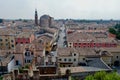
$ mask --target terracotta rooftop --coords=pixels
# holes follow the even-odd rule
[[[22,32],[16,36],[18,37],[16,38],[24,38],[22,37],[27,38],[28,38],[34,33],[30,32]]]
[[[84,56],[99,56],[99,53],[97,53],[96,54],[95,49],[91,48],[76,48],[76,49],[79,53],[79,55]]]
[[[15,31],[11,29],[4,28],[0,28],[0,35],[15,35]]]
[[[77,32],[70,33],[72,34],[67,34],[67,41],[70,42],[91,42],[92,41],[97,42],[96,38],[90,35],[85,33],[81,33],[76,31]]]
[[[68,34],[67,35],[67,41],[70,42],[90,42],[103,43],[117,43],[115,39],[113,38],[107,37],[107,35],[103,33],[104,34],[91,34],[83,33],[75,31],[75,32]]]
[[[77,51],[73,48],[65,47],[67,48],[59,48],[57,49],[58,55],[59,56],[71,56],[73,54],[70,54]]]
[[[79,56],[99,56],[99,53],[97,54],[94,49],[90,48],[58,48],[58,52],[57,50],[58,54],[58,56],[63,56],[61,57],[68,56],[72,56],[71,53],[75,53],[74,52],[79,54]]]
[[[49,33],[53,34],[58,31],[56,30],[58,29],[52,28],[46,28],[45,30]]]
[[[120,47],[114,47],[116,48],[112,47],[110,48],[100,48],[100,49],[110,52],[120,52]]]
[[[38,40],[40,40],[44,42],[49,42],[54,38],[50,36],[51,35],[45,34],[43,35],[38,37]]]

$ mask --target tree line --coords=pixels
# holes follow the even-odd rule
[[[104,71],[99,71],[101,72],[97,72],[93,75],[90,75],[85,78],[85,80],[120,80],[120,75],[116,72],[112,72],[108,73]]]
[[[116,35],[116,39],[120,40],[120,24],[117,24],[111,28],[109,28],[109,32]]]

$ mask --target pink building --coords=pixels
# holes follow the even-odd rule
[[[34,34],[29,32],[30,33],[26,32],[21,32],[23,33],[18,34],[16,38],[15,39],[16,44],[27,44],[32,42],[35,38]]]

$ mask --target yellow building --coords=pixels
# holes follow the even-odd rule
[[[109,52],[104,50],[99,53],[101,53],[101,57],[104,62],[109,66],[112,66],[112,59],[113,55]]]
[[[118,48],[104,48],[105,51],[109,53],[109,55],[108,55],[105,57],[106,56],[102,57],[105,62],[110,65],[118,66],[120,66],[120,48],[116,47]],[[110,64],[110,63],[111,63],[112,64]]]
[[[15,33],[14,35],[13,30],[7,29],[0,29],[0,49],[3,50],[15,49]]]
[[[44,45],[45,51],[50,52],[52,48],[53,42],[53,37],[48,34],[45,34],[39,37],[38,38],[40,43],[42,43]]]

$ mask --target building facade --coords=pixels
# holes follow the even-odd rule
[[[8,50],[11,49],[15,49],[15,36],[13,35],[0,35],[0,49],[5,49],[3,50],[8,49]]]
[[[16,38],[15,39],[16,44],[28,44],[32,42],[35,38],[34,34],[26,32],[21,32],[23,33],[18,34]]]

